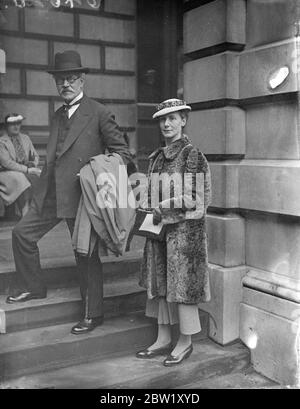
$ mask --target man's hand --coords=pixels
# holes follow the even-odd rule
[[[30,167],[32,168],[28,168],[28,174],[32,174],[35,175],[40,176],[41,172],[41,170],[40,169],[35,167]]]
[[[162,220],[162,214],[159,208],[155,208],[154,210],[153,208],[153,223],[154,225],[158,225]]]

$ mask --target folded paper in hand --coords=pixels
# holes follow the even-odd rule
[[[152,212],[143,211],[139,209],[137,211],[135,223],[133,231],[133,234],[143,236],[152,239],[156,240],[163,241],[165,236],[165,230],[166,226],[160,222],[157,226],[153,224],[153,216]]]

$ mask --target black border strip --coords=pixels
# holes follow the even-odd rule
[[[82,44],[102,46],[106,46],[118,48],[131,48],[129,49],[135,48],[135,43],[124,43],[104,41],[101,40],[81,39],[77,41],[74,38],[74,36],[60,36],[48,34],[27,32],[21,35],[19,31],[6,30],[0,29],[0,34],[12,37],[19,37],[27,39],[44,40],[48,41],[67,42]]]
[[[184,13],[199,7],[212,2],[216,0],[189,0],[188,2],[184,4],[183,9]]]
[[[237,52],[241,52],[245,49],[245,44],[226,42],[219,44],[201,49],[188,53],[184,54],[184,63],[185,63],[203,58],[214,55],[222,53],[228,51]]]

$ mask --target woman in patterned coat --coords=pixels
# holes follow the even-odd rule
[[[206,212],[210,199],[210,173],[207,161],[202,153],[197,149],[193,147],[187,136],[182,133],[188,118],[188,112],[191,108],[183,101],[176,99],[172,99],[163,102],[158,106],[153,118],[158,118],[160,129],[165,141],[166,146],[158,149],[151,154],[148,172],[148,192],[140,207],[153,211],[153,224],[166,224],[166,235],[164,241],[160,241],[147,238],[145,245],[141,273],[140,285],[147,289],[146,315],[157,319],[158,325],[158,333],[156,342],[144,350],[137,352],[136,357],[143,359],[148,359],[158,355],[169,354],[164,361],[164,366],[170,366],[178,364],[191,355],[193,349],[191,335],[201,331],[201,327],[197,305],[210,300],[209,280],[207,264],[207,240],[205,226]],[[180,336],[174,348],[172,348],[171,331],[171,325],[179,323]],[[166,182],[158,183],[158,177]]]
[[[20,133],[21,123],[24,118],[21,114],[14,113],[6,115],[5,122],[5,130],[0,138],[0,196],[6,206],[11,205],[15,200],[23,216],[27,212],[32,195],[32,186],[37,180],[41,170],[37,167],[39,160],[39,156],[34,147],[28,135]]]

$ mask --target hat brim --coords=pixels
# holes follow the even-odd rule
[[[184,106],[177,106],[165,108],[161,110],[156,112],[152,117],[154,119],[155,119],[159,117],[166,115],[172,112],[180,111],[185,110],[191,111],[192,108],[191,107],[187,105],[182,105]]]
[[[86,67],[81,67],[79,68],[72,68],[60,70],[51,69],[46,71],[50,74],[61,74],[69,72],[79,72],[86,73],[90,72],[90,69]]]
[[[22,121],[26,118],[21,115],[14,117],[10,117],[5,121],[5,125],[9,125],[18,124],[22,122]]]

